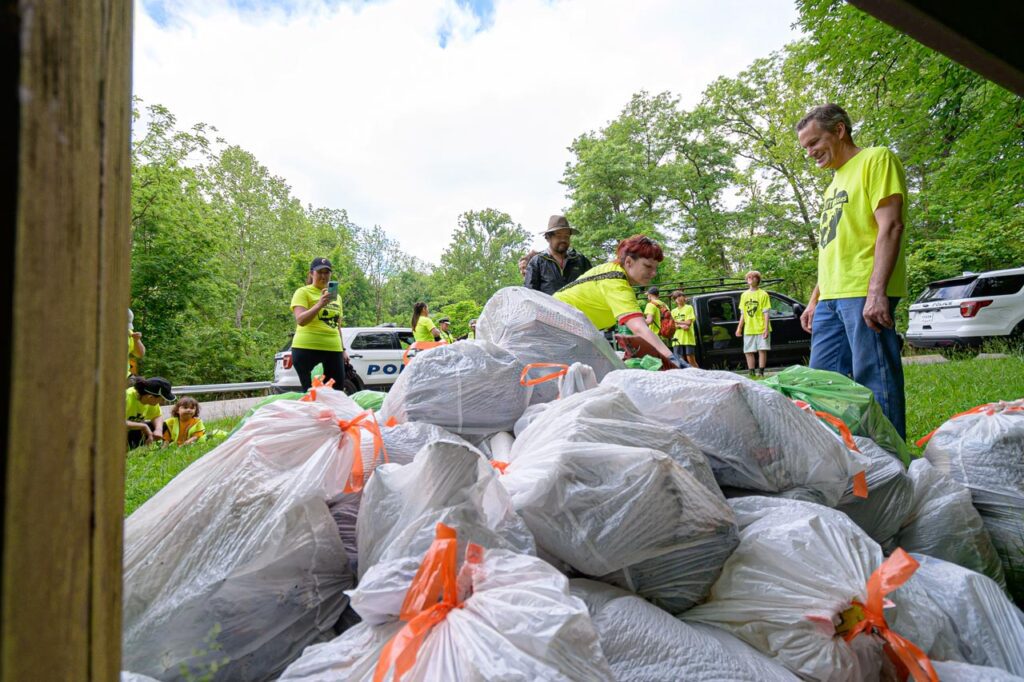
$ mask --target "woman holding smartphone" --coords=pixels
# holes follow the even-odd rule
[[[344,371],[344,352],[341,334],[342,306],[338,293],[337,282],[331,280],[332,264],[327,258],[319,257],[312,261],[305,285],[296,290],[291,300],[291,308],[297,324],[292,343],[292,362],[304,392],[312,386],[312,371],[317,364],[322,364],[325,380],[334,379],[334,390],[343,390],[345,382]]]

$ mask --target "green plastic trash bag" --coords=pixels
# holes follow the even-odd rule
[[[250,408],[239,422],[228,435],[232,435],[258,410],[262,407],[270,403],[280,400],[297,400],[303,397],[305,394],[301,392],[287,392],[268,396],[258,402],[251,408]]]
[[[630,369],[641,369],[651,371],[660,371],[663,362],[658,358],[653,356],[644,356],[639,358],[632,358],[625,360],[626,367]]]
[[[841,419],[850,429],[853,434],[870,438],[883,448],[901,459],[908,466],[914,456],[885,415],[869,389],[838,373],[795,365],[765,379],[761,383],[778,391],[790,398],[805,401],[815,409],[828,413]]]
[[[351,399],[364,409],[371,409],[375,411],[380,411],[382,405],[387,393],[373,390],[363,390],[350,395]]]

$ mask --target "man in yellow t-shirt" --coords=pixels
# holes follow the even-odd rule
[[[899,337],[894,328],[893,314],[900,298],[907,295],[904,227],[907,223],[907,187],[903,166],[892,152],[882,147],[860,148],[853,142],[851,118],[839,105],[829,104],[812,108],[796,126],[799,143],[819,168],[835,172],[823,199],[818,232],[819,253],[817,282],[800,323],[812,336],[810,367],[838,372],[869,388],[900,435],[905,437],[905,396]]]
[[[767,360],[767,353],[770,348],[770,333],[771,329],[769,316],[770,300],[768,293],[759,289],[762,274],[757,271],[751,271],[745,276],[749,289],[740,296],[740,317],[735,336],[743,338],[744,352],[750,374],[764,376]]]
[[[655,335],[660,337],[661,321],[661,310],[668,307],[658,298],[660,292],[658,287],[650,287],[647,292],[647,303],[644,309],[645,320],[649,328]]]
[[[692,305],[688,304],[685,294],[682,290],[677,290],[672,293],[672,297],[677,305],[670,312],[676,324],[676,330],[672,338],[673,349],[678,357],[683,357],[693,368],[699,368],[696,359],[695,312]]]

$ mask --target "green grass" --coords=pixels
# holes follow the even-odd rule
[[[909,365],[904,367],[906,386],[908,444],[914,452],[922,452],[912,442],[927,434],[954,415],[978,405],[999,400],[1012,400],[1024,398],[1024,360],[1019,355],[1002,359],[959,359],[940,364],[924,365]]]
[[[194,461],[211,450],[224,440],[220,439],[200,442],[186,447],[149,445],[137,448],[128,452],[126,462],[125,516],[129,515],[149,498],[161,489],[172,479]],[[206,423],[207,429],[219,429],[230,432],[241,419],[241,417],[216,420]]]

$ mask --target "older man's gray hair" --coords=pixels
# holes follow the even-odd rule
[[[809,111],[796,125],[796,132],[800,131],[813,121],[817,122],[821,128],[831,133],[836,133],[839,123],[843,123],[851,143],[853,142],[852,135],[852,122],[846,111],[838,105],[833,103],[816,106]]]

